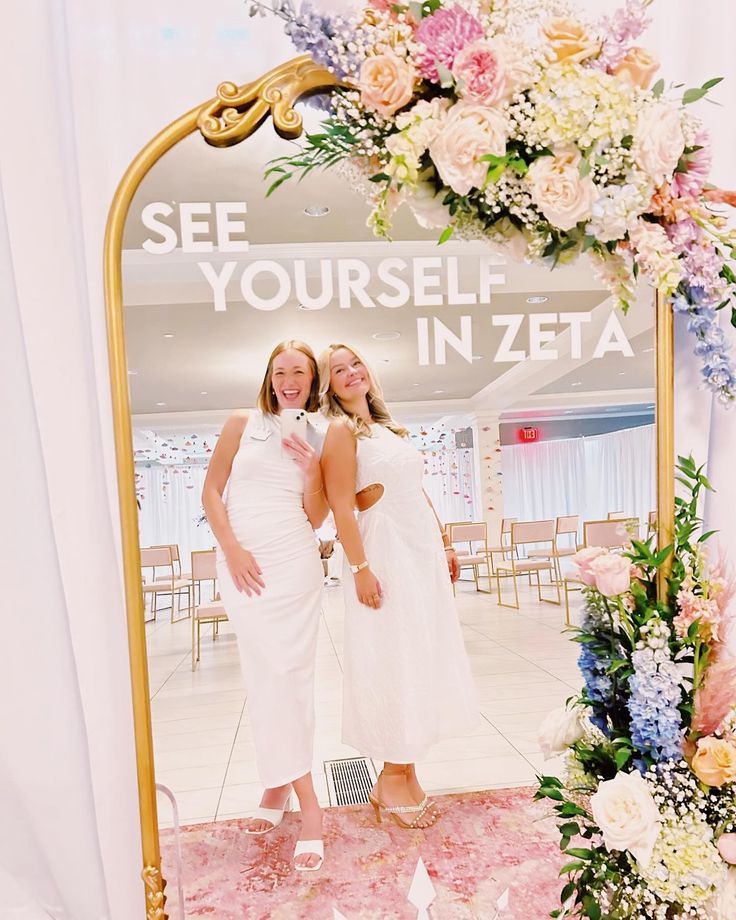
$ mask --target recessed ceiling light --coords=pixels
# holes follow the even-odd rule
[[[619,376],[623,376],[627,374],[625,373],[627,372],[623,371],[618,373]]]
[[[650,347],[643,350],[643,353],[650,353],[655,351],[654,347]]]
[[[435,394],[440,394],[444,393],[444,390],[440,389],[434,391]]]
[[[390,331],[388,332],[381,332],[373,334],[372,337],[374,340],[381,341],[386,341],[399,339],[401,337],[401,333],[397,331]]]
[[[579,381],[571,383],[571,386],[580,386],[582,385],[582,381]]]
[[[174,338],[174,334],[170,333],[167,333],[162,336],[167,339],[172,339]]]
[[[320,205],[311,205],[304,208],[304,212],[308,217],[318,218],[326,216],[330,212],[330,208],[328,206]]]
[[[167,403],[163,402],[158,402],[155,404],[159,407],[165,407]]]
[[[413,383],[412,386],[414,387],[418,387],[421,385],[418,383]]]
[[[538,304],[547,302],[549,299],[549,297],[542,295],[535,295],[527,298],[526,302],[530,304]]]
[[[134,370],[128,370],[127,373],[129,376],[133,376],[137,375],[138,372]]]
[[[200,395],[205,396],[203,395],[208,395],[208,391],[200,391]]]
[[[485,357],[481,355],[473,355],[472,358],[473,361],[478,361],[483,359]]]

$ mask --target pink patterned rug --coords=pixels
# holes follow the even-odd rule
[[[325,818],[325,865],[316,873],[296,873],[290,865],[299,817],[288,813],[278,829],[261,837],[247,837],[243,832],[244,818],[182,828],[183,878],[187,917],[204,917],[221,920],[333,920],[335,908],[349,920],[415,920],[418,910],[406,901],[418,860],[421,855],[437,895],[429,913],[433,920],[495,920],[543,920],[559,903],[560,882],[558,872],[564,862],[554,821],[544,819],[546,807],[533,801],[531,788],[512,788],[437,797],[441,816],[436,825],[425,831],[407,831],[386,820],[378,826],[371,810],[363,806],[328,809]],[[173,831],[162,832],[163,869],[168,880],[169,914],[177,920],[175,853]],[[508,907],[498,911],[498,900],[508,888]]]

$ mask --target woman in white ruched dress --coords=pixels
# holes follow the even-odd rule
[[[282,441],[280,411],[285,408],[315,410],[317,397],[316,364],[309,348],[298,342],[284,342],[273,351],[259,398],[259,409],[234,415],[225,425],[211,460],[202,500],[218,545],[218,578],[221,597],[238,642],[258,770],[265,789],[261,805],[245,832],[253,834],[267,833],[281,821],[292,787],[299,798],[303,827],[295,856],[296,869],[318,869],[322,859],[321,814],[311,778],[314,725],[314,670],[323,581],[323,572],[314,528],[320,525],[328,512],[319,465],[322,438],[310,424],[307,440]],[[227,482],[226,499],[221,498]]]
[[[453,597],[452,582],[459,574],[458,562],[422,486],[423,460],[404,435],[405,431],[389,416],[377,380],[353,348],[334,344],[320,358],[322,408],[331,420],[322,459],[325,485],[346,557],[344,572],[345,615],[343,741],[371,757],[384,761],[384,768],[370,798],[379,819],[383,810],[401,826],[426,827],[436,817],[416,777],[415,765],[436,741],[470,733],[479,719],[476,694]]]

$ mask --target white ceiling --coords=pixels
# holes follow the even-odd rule
[[[374,270],[378,260],[388,256],[458,258],[461,290],[477,289],[479,259],[493,253],[487,243],[451,241],[438,249],[436,231],[422,231],[404,206],[397,215],[393,243],[377,242],[365,222],[370,208],[345,178],[335,173],[312,175],[302,183],[287,183],[266,200],[263,170],[268,159],[294,147],[265,126],[253,137],[232,149],[212,149],[197,136],[188,137],[153,168],[142,184],[132,204],[125,235],[124,272],[125,321],[133,414],[215,412],[253,404],[272,345],[284,338],[304,338],[317,351],[335,339],[356,345],[375,364],[390,402],[419,408],[419,403],[439,403],[439,411],[463,411],[485,407],[502,410],[558,404],[647,402],[653,396],[653,309],[647,292],[622,322],[637,355],[627,360],[615,355],[589,360],[611,306],[585,260],[553,271],[496,258],[505,283],[494,290],[491,305],[418,307],[411,303],[395,309],[340,308],[334,301],[321,311],[302,310],[293,298],[275,312],[262,312],[245,303],[238,284],[240,263],[227,292],[228,310],[215,312],[211,292],[196,262],[202,258],[219,269],[225,260],[275,259],[288,267],[296,259],[360,257]],[[152,255],[139,248],[149,233],[141,223],[141,209],[150,202],[247,201],[246,234],[249,252],[194,255],[176,249],[168,255]],[[504,331],[490,324],[492,313],[564,312],[594,311],[592,324],[584,328],[582,359],[570,359],[569,334],[558,326],[559,361],[527,361],[516,365],[493,361]],[[445,366],[418,366],[417,318],[434,316],[458,332],[460,315],[472,316],[474,361],[470,364],[451,350]],[[325,218],[310,218],[303,212],[308,205],[327,205],[331,210]],[[529,340],[525,324],[513,347],[527,349]],[[304,111],[309,130],[318,124],[319,113]],[[390,331],[401,335],[392,341],[377,341],[372,336]],[[549,298],[544,304],[527,304],[527,296],[541,294]],[[265,296],[272,292],[265,283],[257,290]]]

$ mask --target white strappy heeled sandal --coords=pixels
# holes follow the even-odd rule
[[[283,808],[267,808],[259,806],[254,812],[249,820],[261,820],[269,822],[272,825],[263,830],[255,830],[245,829],[246,835],[262,835],[268,833],[278,827],[282,821],[286,811],[290,810],[291,798],[291,794],[289,794]]]
[[[301,865],[295,863],[294,867],[296,871],[317,871],[322,867],[324,860],[324,847],[323,840],[299,840],[296,844],[294,854],[294,859],[303,854],[316,855],[319,860],[317,864],[313,866]]]

